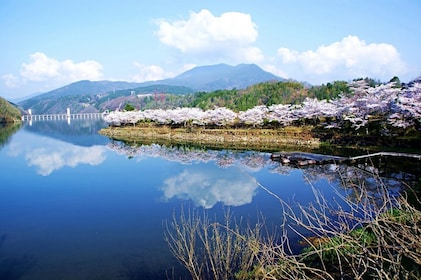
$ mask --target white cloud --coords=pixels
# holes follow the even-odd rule
[[[51,58],[41,52],[37,52],[30,55],[31,63],[23,63],[20,73],[23,78],[30,81],[39,82],[55,80],[63,83],[68,82],[72,82],[80,80],[99,80],[102,76],[102,70],[103,68],[101,64],[92,60],[76,63],[69,59],[61,61]]]
[[[55,171],[65,167],[75,167],[81,164],[86,164],[94,166],[102,163],[106,158],[105,153],[107,149],[103,146],[96,146],[86,147],[78,146],[50,138],[40,137],[36,135],[29,134],[24,137],[22,141],[14,142],[14,145],[11,145],[7,153],[10,157],[15,157],[21,154],[24,154],[28,165],[36,167],[37,173],[43,176],[47,176]],[[47,149],[44,147],[46,144],[49,148]]]
[[[393,76],[405,73],[406,69],[405,63],[401,60],[400,55],[396,48],[392,45],[384,43],[373,43],[369,44],[355,36],[348,36],[339,41],[326,46],[322,45],[315,50],[309,50],[302,52],[285,48],[279,48],[277,53],[282,62],[280,66],[291,78],[307,77],[311,77],[310,82],[321,82],[330,81],[334,79],[349,79],[361,77],[370,77],[384,79],[389,79]]]
[[[164,71],[160,66],[154,65],[145,65],[137,62],[133,62],[134,66],[138,69],[138,73],[132,76],[131,79],[132,81],[137,82],[154,81],[163,79],[168,78],[173,76],[173,73],[167,72]]]
[[[264,70],[273,74],[279,77],[286,78],[291,78],[288,73],[287,73],[279,67],[277,65],[271,64],[266,64],[261,66]]]
[[[4,74],[6,75],[2,75],[2,77],[1,77],[5,84],[8,88],[14,88],[18,87],[19,83],[19,78],[12,74]]]
[[[205,172],[200,170],[192,171],[186,170],[178,175],[165,180],[163,189],[165,198],[170,199],[175,197],[183,199],[191,199],[197,206],[201,206],[208,209],[213,207],[216,203],[220,202],[230,206],[238,206],[250,203],[258,187],[255,182],[242,174],[234,174],[227,169],[214,171],[210,169]]]
[[[230,59],[239,62],[256,62],[262,59],[261,51],[257,48],[250,45],[256,41],[258,33],[256,25],[252,20],[250,15],[237,12],[227,12],[218,17],[213,15],[210,11],[204,9],[197,13],[191,12],[188,20],[180,20],[172,22],[161,20],[157,22],[159,29],[157,33],[160,41],[164,44],[175,48],[186,54],[214,58],[216,57]]]
[[[71,167],[75,167],[80,164],[99,165],[106,159],[104,154],[105,150],[102,146],[82,147],[65,144],[63,144],[55,150],[40,148],[36,148],[27,152],[26,157],[29,166],[36,166],[38,170],[37,171],[41,176],[49,176],[53,171],[58,170],[66,166]]]
[[[242,50],[242,53],[239,53],[238,60],[246,63],[250,62],[251,63],[258,63],[264,60],[264,56],[260,49],[256,47],[247,47]]]
[[[180,73],[182,73],[186,71],[190,70],[196,67],[198,65],[194,64],[190,63],[191,64],[187,64],[183,65],[182,69]]]

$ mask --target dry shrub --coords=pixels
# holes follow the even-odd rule
[[[284,223],[280,227],[282,232],[268,233],[263,221],[251,226],[245,226],[234,221],[228,209],[223,223],[211,222],[205,211],[200,215],[194,210],[182,211],[178,217],[174,214],[172,221],[166,223],[165,237],[171,251],[174,255],[189,271],[193,279],[421,279],[421,212],[411,205],[403,195],[393,197],[389,195],[387,187],[379,177],[375,177],[377,189],[366,188],[364,183],[351,178],[343,178],[343,184],[354,189],[353,196],[341,197],[342,201],[334,205],[328,202],[321,194],[314,190],[316,203],[308,206],[295,205],[294,208],[262,186],[260,186],[278,199],[283,208]],[[302,250],[298,251],[290,236],[291,232],[300,235]]]

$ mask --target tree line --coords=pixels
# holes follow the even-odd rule
[[[271,105],[257,103],[257,105],[248,109],[237,111],[225,106],[230,98],[218,92],[212,92],[212,98],[221,100],[220,106],[209,109],[199,106],[202,103],[194,104],[198,107],[180,107],[173,109],[154,109],[112,112],[106,117],[106,121],[113,125],[123,125],[130,124],[135,125],[140,122],[151,122],[161,125],[225,126],[251,126],[256,127],[269,126],[274,127],[305,124],[316,125],[325,129],[341,129],[364,130],[367,134],[375,129],[376,134],[386,135],[398,130],[406,130],[411,129],[417,131],[421,130],[421,77],[407,84],[397,86],[398,82],[394,80],[384,84],[372,85],[370,80],[364,79],[355,80],[346,85],[339,82],[313,89],[313,93],[325,99],[319,99],[315,97],[303,96],[302,103],[289,103],[281,102],[281,98]],[[257,88],[270,97],[271,84],[259,84],[252,87]],[[295,84],[296,88],[304,91],[304,86]],[[286,83],[285,87],[290,89],[294,83]],[[239,91],[230,90],[232,96]],[[296,96],[300,95],[299,91],[295,91]],[[282,92],[276,93],[282,97]]]
[[[196,107],[205,110],[221,107],[227,108],[236,112],[243,111],[261,105],[269,106],[275,104],[300,104],[308,97],[322,99],[333,99],[341,94],[350,92],[348,83],[344,81],[337,81],[319,86],[307,87],[300,82],[292,81],[285,81],[283,82],[264,82],[253,85],[245,89],[230,89],[218,90],[211,92],[205,92],[201,91],[193,93],[181,94],[169,94],[165,93],[141,94],[135,97],[126,97],[125,104],[130,104],[136,109],[141,110],[162,108],[160,109],[173,109],[179,107]]]

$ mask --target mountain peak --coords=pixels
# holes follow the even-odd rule
[[[284,79],[263,70],[255,64],[241,64],[234,66],[223,64],[218,64],[214,65],[200,66],[191,69],[179,75],[172,79],[165,80],[165,82],[175,85],[182,85],[187,86],[199,91],[210,91],[222,89],[244,88],[257,83],[276,80],[277,81],[283,81]]]

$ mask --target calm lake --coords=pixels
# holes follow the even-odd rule
[[[69,123],[57,120],[53,121],[35,121],[30,125],[26,123],[0,146],[0,279],[29,279],[34,280],[65,279],[188,279],[188,275],[171,254],[164,240],[165,221],[171,219],[174,212],[179,212],[181,208],[196,208],[209,213],[209,217],[220,217],[227,206],[235,217],[242,217],[251,225],[264,216],[267,224],[274,228],[282,222],[282,209],[277,197],[294,205],[298,203],[306,205],[315,201],[314,192],[320,192],[328,201],[339,195],[350,196],[353,190],[341,185],[339,173],[365,180],[367,185],[374,184],[367,171],[382,172],[378,170],[336,165],[316,166],[299,169],[283,165],[270,159],[270,153],[255,151],[212,150],[184,146],[142,145],[130,145],[103,137],[96,132],[107,124],[100,120],[73,120]],[[396,170],[385,176],[391,194],[398,194],[402,187],[401,180],[419,180],[408,171]]]

